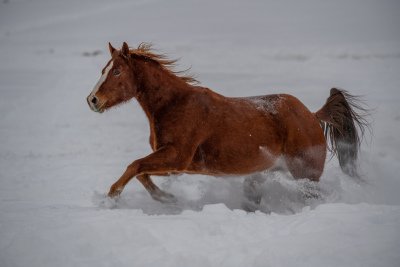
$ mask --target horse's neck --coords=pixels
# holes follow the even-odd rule
[[[137,99],[150,121],[154,121],[154,116],[156,116],[177,99],[188,92],[190,86],[177,77],[156,66],[148,64],[144,64],[142,67],[141,78],[139,85]]]

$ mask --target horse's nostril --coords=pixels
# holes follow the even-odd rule
[[[98,102],[97,97],[95,96],[93,96],[91,100],[92,103],[95,104]]]

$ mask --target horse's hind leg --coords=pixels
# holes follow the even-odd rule
[[[286,162],[287,166],[294,179],[304,179],[306,178],[312,181],[318,182],[322,173],[323,167],[317,166],[311,162],[306,161],[301,158],[292,158],[288,160],[286,160]]]
[[[171,194],[163,191],[158,187],[153,182],[148,174],[141,174],[143,175],[139,175],[136,177],[142,184],[150,194],[153,199],[157,201],[159,201],[163,203],[174,203],[176,202],[176,198]]]
[[[262,196],[262,190],[261,186],[263,182],[265,182],[266,178],[260,173],[257,173],[250,176],[246,177],[244,181],[243,188],[244,195],[246,199],[242,206],[245,210],[249,211],[253,211],[257,210],[261,202]]]
[[[301,156],[293,157],[286,157],[286,162],[288,169],[292,175],[294,179],[307,179],[310,181],[305,181],[301,186],[301,191],[305,199],[313,199],[320,198],[319,186],[317,184],[319,181],[323,171],[325,158],[325,153],[321,153],[321,157],[315,157],[315,155],[311,156],[303,153]]]
[[[324,168],[326,153],[326,145],[318,145],[310,148],[304,149],[300,151],[287,151],[287,154],[285,156],[285,161],[288,169],[292,175],[296,179],[304,179],[306,178],[312,181],[318,182],[322,174]]]

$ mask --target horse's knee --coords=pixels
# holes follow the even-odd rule
[[[138,161],[137,160],[135,161],[129,165],[127,167],[125,172],[127,175],[128,176],[132,177],[136,175],[138,172],[140,165]]]

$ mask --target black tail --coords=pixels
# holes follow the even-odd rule
[[[326,138],[329,142],[328,149],[335,155],[337,155],[342,171],[352,177],[358,176],[356,163],[361,142],[364,135],[365,129],[369,129],[369,124],[365,117],[368,112],[366,108],[362,107],[361,103],[358,97],[351,95],[346,91],[332,88],[330,92],[330,95],[325,104],[320,110],[315,113],[317,118],[320,120],[324,130]]]

